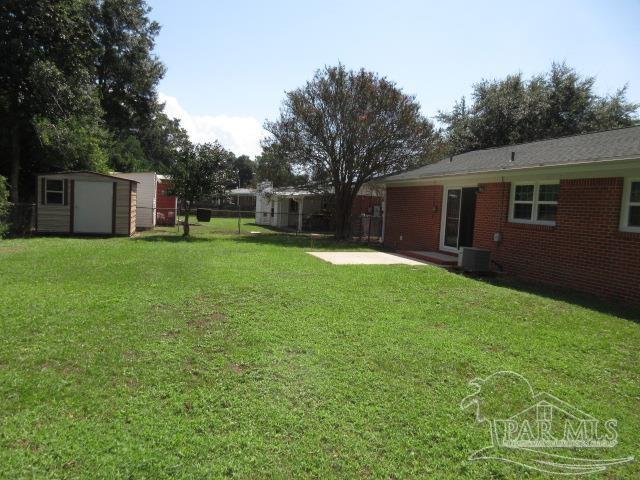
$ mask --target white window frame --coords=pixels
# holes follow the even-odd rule
[[[47,205],[49,204],[48,199],[48,193],[62,193],[62,199],[60,203],[55,202],[50,205],[64,205],[65,192],[64,191],[65,186],[64,179],[52,178],[45,178],[44,200],[44,204]],[[49,181],[60,181],[62,186],[61,190],[53,190],[48,188]]]
[[[626,178],[624,184],[622,202],[620,224],[620,231],[640,233],[640,227],[632,226],[629,225],[629,212],[631,206],[640,206],[640,202],[631,202],[631,189],[632,183],[640,182],[640,177],[634,178]]]
[[[547,180],[545,181],[525,181],[512,183],[510,195],[509,210],[509,222],[513,223],[534,224],[539,225],[556,226],[556,221],[538,220],[538,205],[554,205],[558,206],[559,202],[557,201],[539,201],[539,190],[541,185],[559,185],[559,180]],[[524,219],[514,218],[515,202],[515,194],[517,186],[522,186],[524,185],[531,185],[534,187],[533,192],[533,201],[519,201],[516,203],[531,204],[532,206],[532,219]]]

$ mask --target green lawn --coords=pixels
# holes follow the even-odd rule
[[[467,461],[469,454],[489,444],[488,427],[475,422],[473,412],[460,410],[460,401],[473,390],[468,381],[501,370],[513,370],[527,377],[536,389],[545,390],[600,419],[618,419],[619,446],[604,453],[606,457],[640,456],[640,327],[633,312],[612,312],[597,304],[561,299],[457,275],[435,267],[387,266],[332,266],[304,253],[308,250],[354,248],[317,238],[264,234],[232,235],[235,219],[215,220],[208,226],[193,227],[193,240],[183,241],[175,229],[160,229],[133,239],[36,238],[0,241],[0,478],[52,477],[121,478],[293,478],[506,478],[537,477],[533,472],[503,463]],[[621,466],[598,478],[639,478],[639,461]],[[246,220],[242,231],[265,231]]]

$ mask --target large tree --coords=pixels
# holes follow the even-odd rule
[[[607,96],[599,96],[594,92],[595,78],[582,76],[565,64],[554,63],[549,72],[526,79],[519,73],[500,80],[483,80],[473,86],[472,102],[469,106],[463,97],[450,112],[441,112],[438,117],[445,126],[445,132],[449,153],[455,154],[476,149],[494,147],[549,138],[633,125],[638,105],[626,100],[626,86]]]
[[[64,138],[72,125],[84,125],[91,134],[97,133],[97,139],[83,139],[82,144],[98,142],[102,134],[100,120],[99,99],[94,87],[93,62],[96,46],[92,21],[96,12],[94,3],[88,0],[63,0],[52,2],[6,0],[0,3],[0,134],[3,138],[4,151],[2,157],[11,159],[9,168],[5,167],[1,170],[10,174],[12,201],[19,202],[20,172],[26,152],[43,143],[42,138],[69,143]]]
[[[303,174],[296,174],[294,167],[284,154],[279,151],[278,145],[271,142],[271,145],[265,145],[261,154],[256,157],[256,178],[257,182],[269,182],[275,187],[297,186],[306,185],[309,181],[308,176]]]
[[[228,171],[232,173],[227,186],[228,189],[232,189],[240,187],[250,187],[254,182],[255,162],[250,159],[247,155],[236,156],[233,152],[228,151],[228,157],[227,161],[228,165]]]
[[[167,126],[157,94],[156,87],[165,72],[165,67],[153,52],[156,37],[160,30],[159,24],[149,18],[150,9],[144,0],[98,0],[96,23],[96,32],[98,47],[96,62],[96,75],[105,122],[114,137],[111,155],[112,163],[122,162],[122,151],[136,155],[132,162],[126,162],[125,166],[131,165],[131,169],[157,167],[158,163],[153,154],[158,148],[158,144],[148,143],[154,137],[156,142],[165,142],[167,138],[155,136],[160,128]]]
[[[170,193],[175,195],[181,200],[181,209],[184,213],[183,230],[184,237],[190,234],[189,222],[191,206],[196,202],[208,196],[224,194],[225,189],[232,175],[229,169],[229,152],[216,142],[196,145],[186,144],[181,147],[176,161],[169,167],[168,172],[172,180],[172,187]]]
[[[361,186],[376,177],[422,163],[435,144],[437,136],[432,123],[420,114],[420,108],[414,97],[405,94],[391,81],[372,72],[347,70],[342,64],[317,71],[313,79],[299,89],[287,92],[278,121],[266,123],[265,127],[272,135],[270,143],[294,165],[302,167],[317,181],[334,189],[336,238],[348,237],[352,205]]]
[[[162,112],[159,111],[154,114],[148,127],[141,130],[135,137],[139,140],[146,157],[157,170],[161,171],[170,166],[176,157],[176,152],[178,152],[184,144],[189,142],[189,138],[185,129],[181,127],[179,120],[170,118]]]
[[[72,168],[134,170],[154,168],[159,170],[175,158],[176,146],[187,136],[177,122],[167,118],[157,97],[156,87],[165,69],[152,52],[159,25],[148,18],[149,8],[144,0],[71,0],[37,1],[5,0],[0,3],[0,160],[0,174],[9,175],[13,202],[19,202],[19,185],[26,187],[27,194],[33,191],[33,174],[37,172]]]

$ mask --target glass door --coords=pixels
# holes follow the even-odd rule
[[[460,224],[461,201],[462,193],[462,189],[448,189],[446,199],[445,221],[444,230],[444,246],[458,249],[458,243]]]

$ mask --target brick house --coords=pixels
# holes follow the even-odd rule
[[[640,126],[632,127],[463,153],[417,169],[385,178],[384,246],[438,263],[455,263],[461,247],[470,246],[491,250],[494,267],[525,279],[573,289],[640,305]]]

